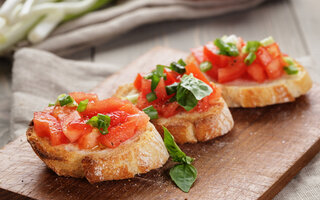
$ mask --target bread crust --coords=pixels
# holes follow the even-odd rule
[[[108,148],[101,150],[79,150],[74,144],[51,146],[47,138],[38,137],[34,131],[33,124],[31,123],[27,131],[27,139],[35,152],[43,162],[60,176],[64,176],[80,178],[84,177],[91,183],[99,182],[109,180],[115,180],[131,178],[135,176],[136,174],[145,173],[153,169],[162,167],[168,159],[169,155],[160,136],[153,125],[149,121],[145,129],[145,130],[138,131],[135,136],[113,149]]]
[[[155,126],[158,131],[163,135],[163,130],[162,126],[166,127],[174,137],[176,142],[179,144],[190,143],[195,143],[199,141],[203,142],[225,134],[229,132],[232,128],[234,124],[233,118],[223,98],[218,98],[214,103],[209,109],[208,111],[202,112],[182,112],[168,118],[162,118],[151,120],[151,121]],[[134,94],[139,92],[134,88],[133,84],[127,84],[119,87],[114,96],[119,98],[123,98],[129,95]]]
[[[216,83],[217,87],[221,89],[222,95],[226,102],[229,107],[244,107],[248,108],[252,107],[261,107],[276,104],[290,102],[295,101],[296,98],[307,93],[311,89],[312,85],[312,81],[308,73],[303,66],[296,62],[298,64],[299,72],[297,75],[284,75],[280,78],[275,80],[266,81],[265,83],[258,83],[251,81],[242,81],[237,80],[229,83],[223,84]],[[194,57],[191,54],[186,60],[187,63],[197,63]],[[213,81],[210,77],[208,78]]]

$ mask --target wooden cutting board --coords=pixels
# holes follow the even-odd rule
[[[182,149],[189,155],[196,158],[194,164],[198,171],[198,178],[189,193],[184,193],[178,189],[170,179],[167,171],[175,164],[170,161],[162,168],[136,177],[128,180],[111,181],[90,185],[85,179],[79,179],[60,177],[46,167],[33,151],[27,142],[24,135],[0,150],[0,196],[4,199],[19,199],[23,198],[46,199],[173,199],[271,199],[290,181],[292,177],[314,157],[320,149],[320,124],[318,118],[320,114],[320,87],[316,84],[307,95],[300,98],[295,102],[255,109],[231,109],[236,124],[232,131],[226,135],[211,141],[203,143],[182,145]],[[101,98],[109,97],[119,85],[133,81],[137,72],[143,71],[147,72],[157,64],[167,64],[172,61],[185,57],[187,53],[165,48],[155,48],[132,63],[120,72],[108,78],[98,87],[93,90],[99,94]]]

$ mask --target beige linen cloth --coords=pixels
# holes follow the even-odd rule
[[[187,19],[192,19],[204,17],[220,15],[233,11],[238,11],[254,7],[265,0],[126,0],[122,0],[119,5],[98,11],[90,13],[78,19],[69,22],[57,28],[53,34],[44,41],[33,46],[36,48],[49,51],[59,55],[66,55],[81,49],[103,43],[109,41],[117,36],[137,27],[144,24],[158,22],[166,20]]]
[[[14,138],[25,133],[28,124],[33,116],[33,112],[41,110],[56,98],[58,94],[73,91],[88,91],[104,79],[110,74],[119,69],[107,64],[102,64],[82,62],[73,61],[60,58],[50,53],[33,49],[25,48],[17,52],[14,57],[13,78],[13,96],[11,108],[11,138]],[[280,200],[304,200],[309,199],[316,200],[320,200],[320,153],[274,198]],[[311,59],[308,56],[299,60],[312,74],[313,66]]]

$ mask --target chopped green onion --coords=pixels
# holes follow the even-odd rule
[[[242,52],[245,53],[256,52],[257,50],[261,45],[259,41],[248,41],[246,45],[243,47]]]
[[[70,106],[77,106],[77,104],[72,97],[66,94],[62,94],[58,96],[56,103],[56,105],[65,106],[65,105]]]
[[[261,45],[266,46],[273,44],[275,42],[272,36],[270,36],[260,41]]]
[[[136,104],[138,100],[139,94],[132,94],[134,95],[129,95],[125,98],[128,99],[131,103]]]
[[[157,99],[157,97],[155,93],[153,92],[151,92],[147,94],[146,97],[149,103],[150,102],[151,102]]]
[[[288,75],[293,75],[298,73],[299,72],[298,68],[294,65],[291,65],[287,67],[284,67],[284,69]]]
[[[156,70],[153,70],[151,73],[144,77],[146,79],[151,79],[151,90],[153,91],[155,90],[157,86],[160,81],[161,77],[163,77],[166,81],[166,74],[164,72],[164,68],[167,66],[161,65],[157,65],[156,68]]]
[[[108,115],[104,115],[99,113],[100,114],[98,114],[87,121],[87,124],[92,125],[90,126],[98,128],[100,132],[102,135],[106,135],[108,132],[108,127],[110,126],[110,122],[111,120],[109,116]]]
[[[247,57],[246,57],[244,61],[246,65],[251,65],[254,61],[256,58],[256,56],[254,52],[250,52]]]
[[[202,72],[206,72],[210,70],[211,68],[212,70],[212,65],[210,61],[205,61],[200,64],[200,69]]]
[[[149,116],[151,120],[153,119],[157,119],[158,117],[158,113],[156,109],[151,105],[152,106],[149,106],[143,109],[144,112]]]
[[[221,39],[226,43],[232,43],[236,45],[237,45],[238,41],[238,37],[236,35],[232,35],[228,36],[224,35]]]
[[[219,54],[229,56],[238,56],[239,54],[239,52],[235,44],[231,43],[225,43],[222,39],[218,38],[214,41],[214,43],[219,49]]]
[[[295,64],[294,60],[290,57],[283,57],[283,60],[289,65],[294,65]]]
[[[82,101],[81,100],[77,108],[78,113],[79,112],[82,112],[86,110],[87,106],[87,105],[89,101],[90,100],[86,99]]]
[[[176,82],[170,85],[166,86],[166,91],[167,95],[169,95],[173,94],[177,92],[177,88],[179,84],[179,83]]]
[[[55,106],[55,104],[54,103],[50,103],[49,102],[48,107]]]

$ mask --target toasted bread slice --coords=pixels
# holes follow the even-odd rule
[[[225,134],[229,132],[232,128],[234,124],[232,116],[223,98],[219,98],[209,109],[208,111],[199,113],[200,112],[182,112],[168,118],[162,118],[151,120],[151,121],[162,135],[163,131],[162,126],[166,127],[174,137],[177,143],[181,144],[186,143],[195,143],[199,141],[206,141]],[[129,95],[138,93],[138,91],[134,88],[133,84],[125,84],[127,85],[120,86],[114,96],[119,98],[123,98]]]
[[[290,102],[294,101],[296,98],[307,93],[312,86],[312,81],[308,73],[298,62],[299,73],[295,75],[284,75],[279,79],[267,81],[261,84],[253,81],[241,80],[237,80],[227,83],[223,84],[215,83],[217,87],[221,89],[222,95],[226,102],[229,107],[261,107],[276,104]],[[190,55],[185,62],[198,64],[197,63],[194,57]],[[210,77],[209,80],[214,81],[210,79]]]
[[[138,131],[135,136],[113,149],[107,148],[103,149],[83,150],[79,150],[77,146],[70,144],[54,146],[51,146],[48,139],[39,137],[35,133],[32,123],[27,131],[27,139],[35,152],[43,162],[60,176],[67,176],[79,178],[85,177],[90,183],[93,183],[108,180],[114,180],[132,178],[137,174],[144,173],[163,166],[167,161],[169,156],[162,139],[153,125],[149,121],[147,127],[143,130]]]

